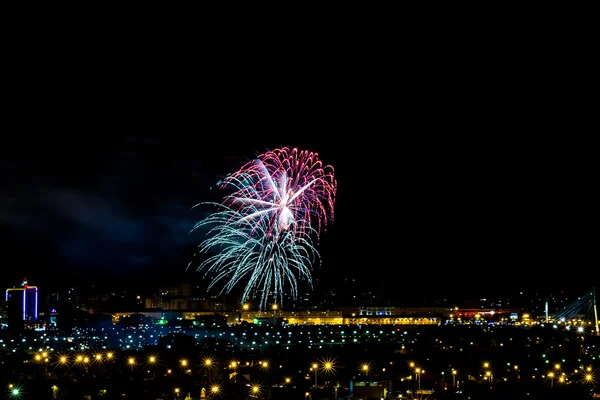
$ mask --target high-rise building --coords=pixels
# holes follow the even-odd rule
[[[9,328],[16,328],[21,327],[26,324],[31,324],[36,322],[38,318],[38,288],[35,286],[29,286],[26,277],[20,287],[7,288],[6,293],[6,300],[7,316]]]

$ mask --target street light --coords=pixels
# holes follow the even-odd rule
[[[318,369],[318,365],[317,363],[313,363],[312,366],[312,368],[315,372],[315,381],[314,386],[317,387],[317,379]]]
[[[333,358],[324,358],[326,359],[322,359],[322,363],[321,367],[325,375],[333,374],[335,371],[335,359]],[[327,384],[327,381],[325,381],[324,384]]]
[[[215,360],[211,357],[205,357],[203,360],[203,366],[206,370],[207,379],[210,381],[211,377],[211,371],[214,366],[214,362]]]
[[[237,372],[238,362],[236,361],[231,361],[230,366],[231,369],[233,369],[233,382],[236,382],[237,380]]]
[[[361,366],[360,370],[366,375],[364,376],[368,376],[370,365],[367,363],[363,363]]]
[[[457,371],[453,369],[452,372],[453,382],[453,386],[456,387],[456,377]]]
[[[486,370],[485,373],[486,378],[489,379],[490,385],[493,383],[493,375],[491,369],[490,363],[488,362],[484,362],[483,365],[484,369]]]
[[[259,386],[256,384],[254,384],[251,388],[251,397],[256,398],[260,395],[260,386]]]

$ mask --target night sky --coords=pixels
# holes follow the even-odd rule
[[[377,285],[383,280],[405,290],[457,292],[475,287],[480,293],[552,288],[584,293],[592,286],[589,276],[597,267],[597,147],[592,145],[591,107],[577,96],[582,84],[576,78],[549,80],[554,71],[538,72],[534,68],[510,69],[499,66],[474,71],[457,68],[439,73],[434,66],[415,65],[407,72],[376,68],[344,70],[306,65],[307,70],[281,71],[273,75],[236,74],[233,67],[216,75],[219,66],[198,76],[189,65],[178,75],[172,65],[165,76],[156,77],[159,69],[139,72],[134,67],[97,74],[82,72],[62,73],[59,80],[43,74],[14,92],[4,131],[0,167],[0,232],[2,236],[2,287],[17,286],[25,275],[37,286],[97,281],[138,283],[200,278],[184,271],[202,235],[188,232],[208,211],[191,206],[219,196],[215,182],[259,153],[278,147],[296,147],[318,152],[320,160],[335,167],[338,184],[335,220],[319,246],[324,261],[315,274],[326,282],[354,276]]]

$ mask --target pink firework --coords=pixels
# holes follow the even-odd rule
[[[254,225],[265,224],[269,227],[267,234],[278,236],[281,231],[291,229],[295,232],[312,230],[318,234],[332,221],[336,189],[333,167],[322,165],[317,153],[284,147],[259,155],[257,159],[247,163],[241,169],[227,177],[222,184],[222,187],[234,188],[234,192],[225,198],[226,205],[237,210],[240,219],[234,222]]]

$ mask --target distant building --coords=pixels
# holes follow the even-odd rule
[[[17,329],[36,323],[38,319],[38,287],[29,285],[27,279],[25,278],[21,287],[8,288],[6,291],[6,304],[8,325],[9,329]]]
[[[150,309],[158,309],[176,311],[184,311],[188,310],[207,311],[209,310],[216,311],[215,302],[208,299],[202,294],[196,293],[192,285],[188,283],[181,283],[177,286],[159,288],[158,293],[145,299],[145,308]]]
[[[0,330],[7,329],[8,327],[7,316],[6,303],[4,299],[0,299]]]
[[[387,389],[381,382],[377,381],[356,381],[358,382],[350,381],[350,387],[352,399],[380,399],[387,398]]]

